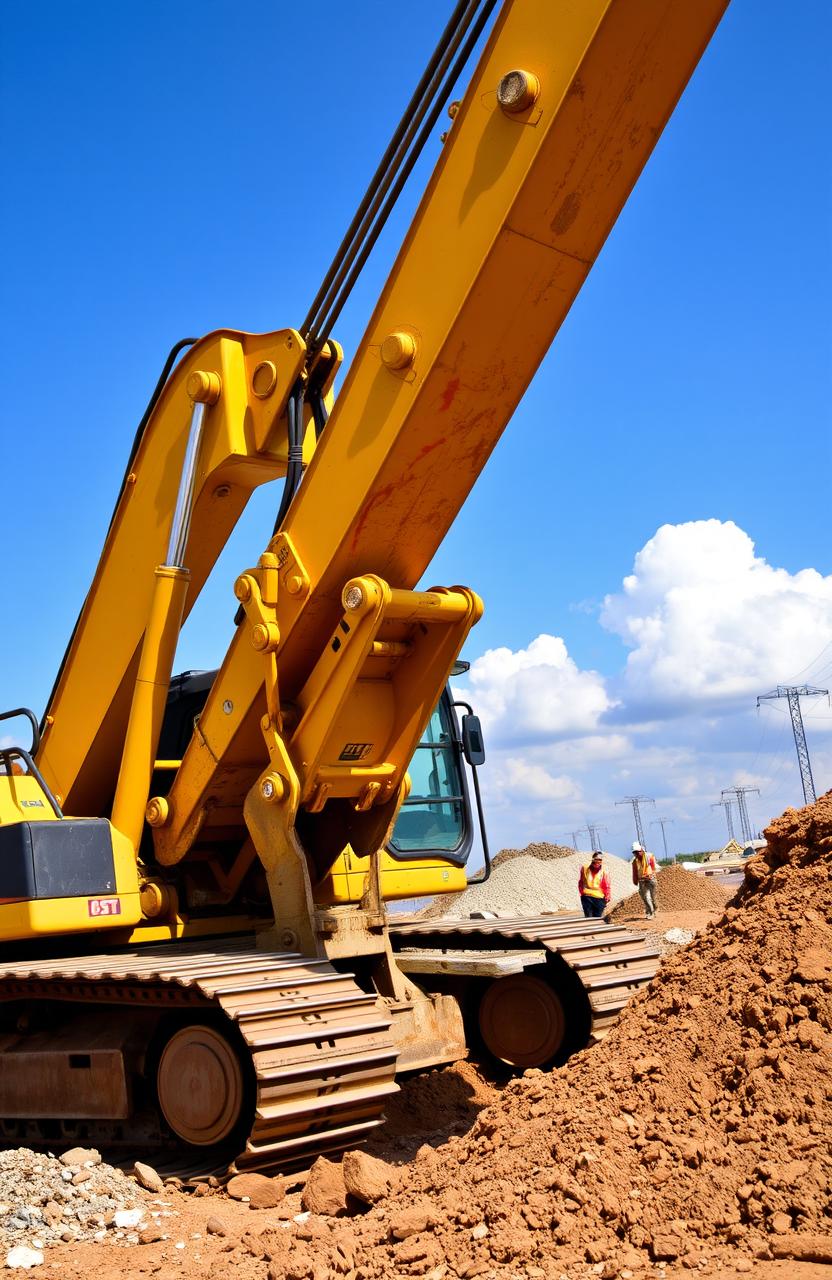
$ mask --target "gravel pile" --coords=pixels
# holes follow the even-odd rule
[[[509,861],[522,857],[533,857],[542,861],[559,859],[573,855],[577,851],[571,847],[556,845],[546,842],[533,842],[522,849],[506,848],[499,851],[492,860],[492,867],[496,868]]]
[[[588,862],[590,854],[568,851],[554,856],[548,854],[541,858],[527,851],[501,861],[494,860],[491,878],[483,884],[470,886],[460,894],[436,899],[423,913],[424,918],[466,918],[473,912],[485,911],[502,915],[537,915],[548,912],[580,910],[578,883],[580,868]],[[613,902],[617,902],[632,890],[630,863],[613,855],[604,855],[604,864],[610,878]]]
[[[75,1147],[59,1158],[23,1148],[0,1151],[0,1257],[21,1245],[35,1251],[60,1242],[116,1238],[134,1242],[138,1240],[138,1231],[151,1216],[160,1216],[150,1209],[151,1196],[121,1171],[103,1163],[97,1151]]]
[[[733,891],[729,888],[701,875],[676,866],[661,868],[657,876],[656,897],[658,910],[672,912],[722,910]],[[644,906],[637,891],[631,893],[613,910],[612,919],[616,921],[635,917],[644,918]]]

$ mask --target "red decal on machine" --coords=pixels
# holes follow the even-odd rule
[[[121,915],[121,905],[119,897],[110,897],[108,898],[94,898],[88,900],[88,914],[92,917],[105,917]]]

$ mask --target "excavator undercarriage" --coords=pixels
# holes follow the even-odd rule
[[[165,1167],[193,1176],[226,1168],[297,1167],[357,1144],[383,1120],[385,1101],[397,1089],[396,1074],[466,1057],[469,1042],[489,1059],[516,1068],[550,1065],[607,1030],[628,998],[654,975],[659,954],[637,934],[573,916],[509,920],[400,922],[390,927],[399,992],[385,996],[373,987],[366,970],[352,974],[323,959],[259,949],[254,938],[153,946],[96,955],[0,963],[0,1112],[7,1141],[34,1143],[80,1142],[154,1150]]]

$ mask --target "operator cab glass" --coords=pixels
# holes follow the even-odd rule
[[[410,795],[403,804],[393,830],[388,850],[393,856],[408,859],[439,855],[462,864],[467,858],[473,841],[466,781],[464,774],[461,741],[455,714],[447,688],[428,723],[424,737],[417,747],[408,769],[412,783]]]

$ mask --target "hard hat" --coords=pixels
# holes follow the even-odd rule
[[[637,841],[632,843],[632,852],[644,852],[643,846]]]

